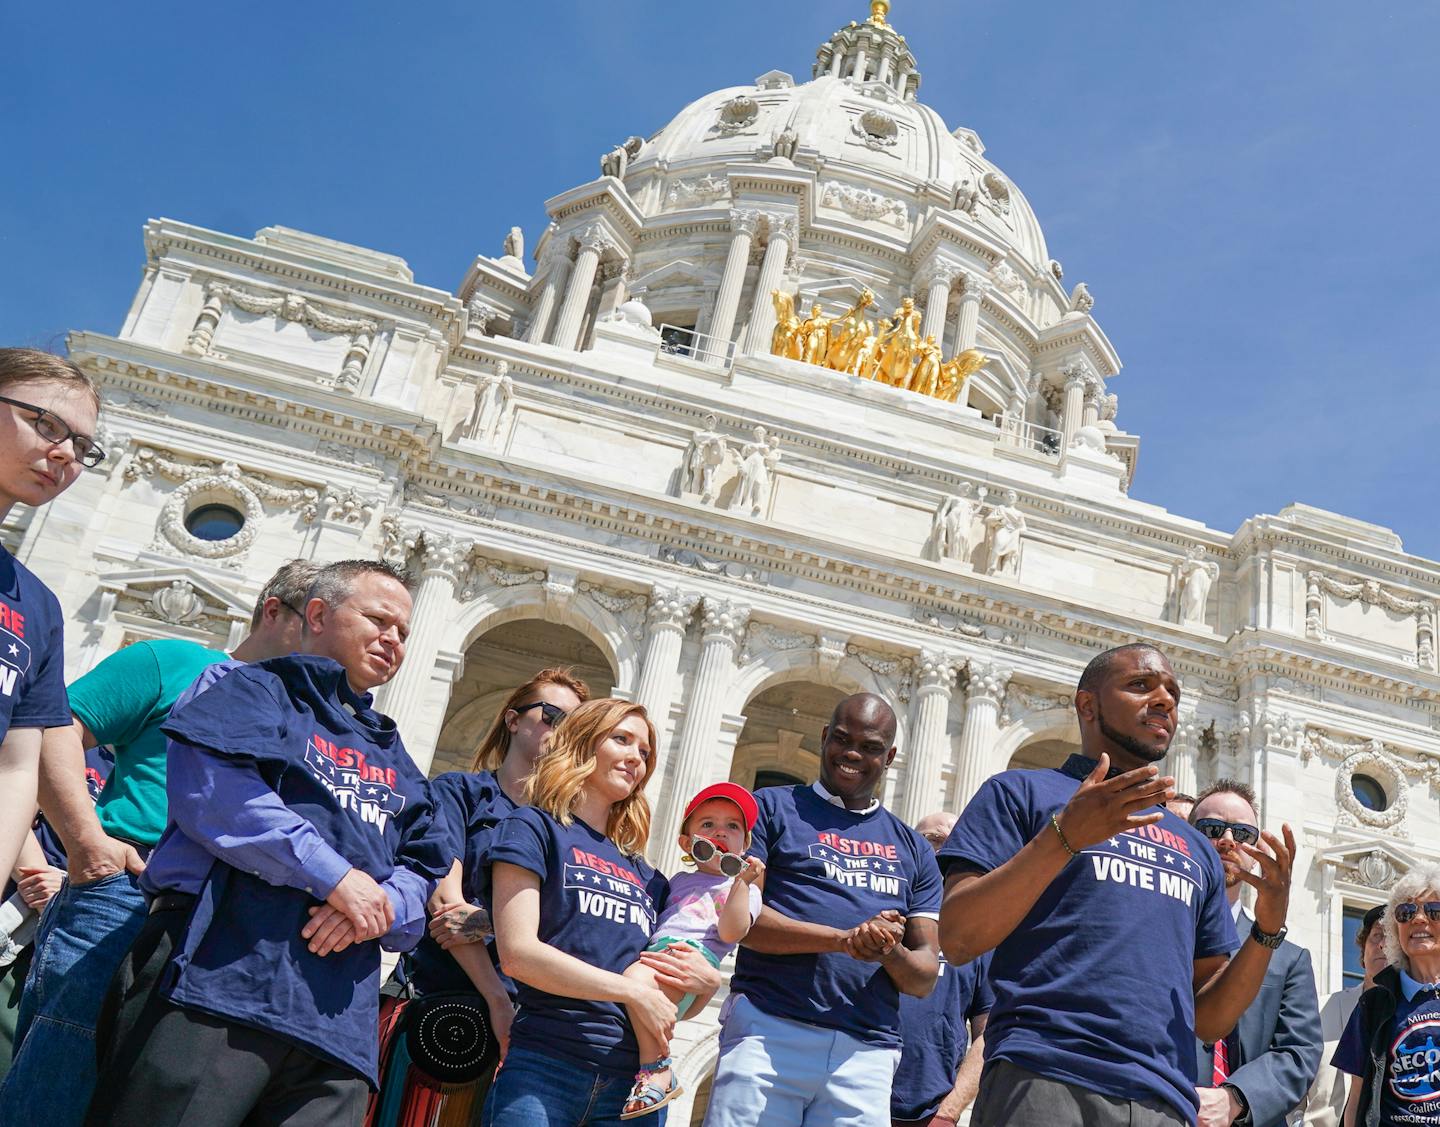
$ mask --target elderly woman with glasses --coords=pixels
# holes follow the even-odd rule
[[[1346,1127],[1384,1127],[1418,1124],[1440,1125],[1440,864],[1416,867],[1395,882],[1382,922],[1388,966],[1375,975],[1374,986],[1363,994],[1333,1056],[1333,1066],[1351,1076],[1344,1121]]]
[[[42,730],[72,725],[65,687],[62,612],[54,593],[0,545],[0,873],[11,874],[35,813]],[[50,502],[76,482],[85,466],[98,466],[106,456],[95,440],[100,398],[92,380],[75,365],[59,357],[30,349],[4,348],[0,350],[0,522],[16,504],[36,507]]]

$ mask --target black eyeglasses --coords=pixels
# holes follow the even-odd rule
[[[46,409],[0,395],[0,401],[33,413],[35,417],[29,422],[44,441],[57,445],[71,441],[76,457],[86,467],[93,468],[101,464],[106,458],[106,452],[89,437],[76,432],[64,421]]]
[[[542,701],[537,701],[526,705],[517,707],[512,710],[519,714],[537,708],[541,709],[541,717],[544,724],[552,729],[569,715],[566,711],[548,702]]]
[[[1423,906],[1412,902],[1398,903],[1393,910],[1394,919],[1400,924],[1407,924],[1414,920],[1423,907],[1426,916],[1430,922],[1440,922],[1440,901],[1426,901]]]
[[[1243,823],[1234,823],[1214,818],[1200,818],[1194,824],[1196,829],[1210,839],[1221,840],[1228,830],[1237,844],[1246,845],[1254,845],[1260,838],[1258,827]]]

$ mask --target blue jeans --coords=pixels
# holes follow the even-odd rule
[[[901,1050],[866,1043],[843,1032],[765,1014],[743,995],[731,995],[722,1010],[719,1059],[704,1123],[705,1127],[890,1127],[890,1088]]]
[[[44,911],[36,937],[33,963],[23,991],[17,1026],[15,1059],[0,1091],[0,1123],[42,1127],[77,1127],[82,1123],[97,1079],[95,1026],[111,980],[146,916],[147,905],[134,876],[123,872],[81,886],[65,884]]]
[[[484,1104],[482,1127],[617,1127],[634,1078],[616,1078],[597,1073],[579,1064],[519,1048],[510,1049]],[[663,1126],[668,1109],[663,1108],[638,1120],[648,1127]]]

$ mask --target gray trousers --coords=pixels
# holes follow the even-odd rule
[[[972,1127],[1172,1127],[1188,1125],[1193,1121],[1173,1106],[1157,1100],[1133,1101],[1105,1095],[1062,1082],[1045,1078],[1002,1059],[985,1065],[972,1115]]]

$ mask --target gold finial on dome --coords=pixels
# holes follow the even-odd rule
[[[891,0],[871,0],[870,6],[871,12],[869,22],[881,27],[888,26],[886,18],[891,6]]]

